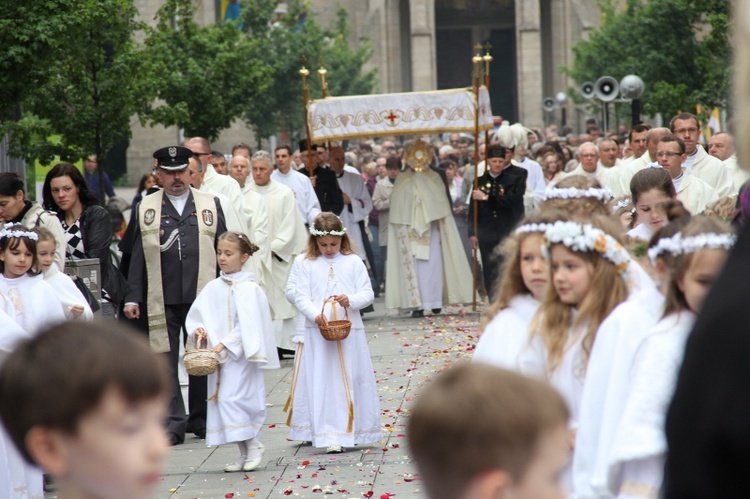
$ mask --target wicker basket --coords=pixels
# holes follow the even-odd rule
[[[186,369],[189,375],[196,376],[205,376],[215,372],[219,364],[219,355],[215,352],[206,348],[200,348],[200,342],[196,341],[196,348],[185,352],[183,356]]]
[[[324,302],[321,314],[324,312],[325,304],[330,302],[332,305],[333,320],[327,322],[326,326],[318,326],[323,338],[329,341],[339,341],[347,338],[351,329],[351,322],[348,315],[348,309],[344,306],[345,314],[345,320],[338,320],[336,309],[337,303],[334,299],[329,299]]]

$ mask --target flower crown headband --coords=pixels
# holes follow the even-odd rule
[[[610,191],[605,188],[596,188],[580,189],[573,187],[560,188],[556,187],[551,187],[546,189],[542,200],[544,201],[552,199],[570,199],[593,198],[605,203],[609,201],[613,197]]]
[[[35,232],[27,230],[19,223],[8,223],[0,232],[0,239],[6,238],[18,238],[25,237],[32,240],[37,241],[39,238],[38,234]]]
[[[311,225],[309,229],[310,234],[317,237],[320,237],[328,235],[339,237],[342,237],[346,232],[346,228],[342,226],[342,230],[330,230],[326,231],[317,229]]]
[[[548,229],[552,227],[552,224],[548,223],[532,223],[526,224],[520,226],[515,229],[515,234],[519,235],[533,232],[544,233]]]
[[[575,252],[586,252],[595,251],[615,266],[617,273],[622,275],[626,271],[631,259],[629,253],[609,234],[591,225],[568,221],[558,221],[551,225],[545,232],[545,236],[547,247],[553,244],[562,244]]]
[[[625,208],[629,205],[633,203],[630,197],[626,197],[616,203],[612,208],[612,212],[615,213],[619,210]]]
[[[660,239],[655,246],[649,249],[647,253],[650,260],[654,265],[660,255],[668,253],[674,256],[678,256],[693,253],[705,249],[723,249],[727,250],[731,249],[736,240],[736,235],[727,233],[720,234],[714,233],[704,233],[693,236],[683,237],[680,232],[671,237]]]

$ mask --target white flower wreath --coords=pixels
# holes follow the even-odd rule
[[[596,251],[604,258],[613,264],[620,275],[626,272],[631,259],[629,253],[609,234],[589,224],[582,224],[570,221],[558,221],[551,225],[545,232],[545,236],[547,248],[553,244],[562,244],[573,251],[578,252],[585,252]]]
[[[544,201],[552,199],[570,199],[593,198],[605,203],[609,201],[613,196],[609,190],[605,188],[596,188],[580,189],[573,187],[560,188],[556,187],[550,187],[545,190],[542,200]]]
[[[647,253],[650,260],[654,265],[660,255],[667,253],[676,256],[692,253],[705,249],[723,249],[728,250],[732,248],[736,240],[736,235],[727,233],[722,234],[712,233],[704,233],[684,238],[680,232],[671,237],[660,239],[655,246],[649,249]]]
[[[615,213],[619,210],[623,208],[626,208],[630,203],[631,205],[632,201],[630,197],[625,197],[614,205],[612,208],[612,212]]]
[[[310,226],[309,231],[311,235],[318,237],[322,237],[328,235],[339,237],[342,237],[346,232],[346,228],[344,227],[339,231],[335,230],[325,231],[316,229],[314,226]]]
[[[544,232],[553,225],[549,223],[531,223],[529,224],[525,224],[520,226],[515,229],[515,234],[522,234],[534,232],[544,233]]]
[[[27,230],[23,230],[25,229],[22,224],[18,223],[8,223],[0,232],[0,239],[5,238],[16,238],[25,237],[32,240],[37,241],[38,239],[38,234],[35,232]]]

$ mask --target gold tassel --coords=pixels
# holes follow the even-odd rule
[[[292,400],[292,395],[291,391],[289,395],[283,410],[283,412],[287,412],[289,410]]]
[[[354,412],[353,402],[349,401],[349,415],[347,428],[346,432],[350,434],[353,430],[353,426]]]
[[[216,380],[217,378],[216,385],[216,390],[214,394],[215,395],[213,395],[207,399],[207,402],[213,401],[218,403],[218,394],[220,383],[220,373],[221,365],[219,365],[218,367],[217,365]]]
[[[286,421],[286,425],[289,426],[291,426],[292,415],[293,413],[293,409],[291,410],[289,410],[288,416]]]

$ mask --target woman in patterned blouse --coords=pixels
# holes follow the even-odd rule
[[[99,259],[102,285],[102,311],[105,319],[113,319],[121,301],[125,295],[127,283],[124,278],[111,262],[110,249],[113,232],[110,216],[106,209],[98,205],[95,195],[89,190],[82,174],[74,165],[67,163],[59,163],[48,172],[43,187],[43,204],[46,209],[56,212],[64,230],[67,240],[66,257],[73,260],[89,258]]]

